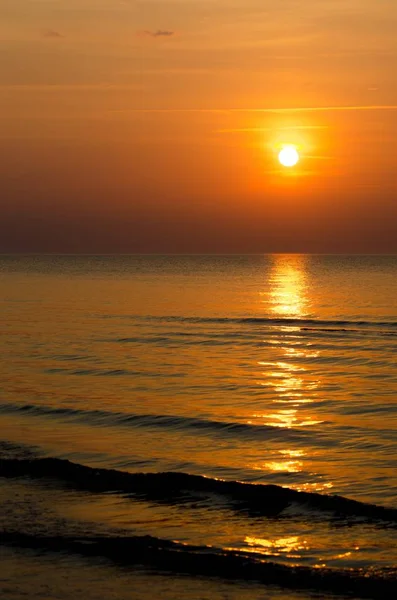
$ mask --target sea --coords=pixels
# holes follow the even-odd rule
[[[0,260],[0,597],[5,600],[50,599],[224,600],[338,598],[397,598],[397,256],[321,255],[83,255],[1,255]]]

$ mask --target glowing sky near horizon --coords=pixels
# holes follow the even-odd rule
[[[391,0],[283,0],[115,0],[0,0],[0,210],[0,252],[397,252],[397,157],[394,151],[397,128],[397,3]],[[282,144],[297,146],[301,159],[292,169],[284,169],[276,158]]]

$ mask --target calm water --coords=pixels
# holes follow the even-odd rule
[[[397,528],[397,370],[397,256],[266,256],[118,256],[0,257],[2,332],[0,340],[0,463],[1,539],[0,594],[13,600],[24,597],[59,598],[307,598],[351,594],[355,597],[390,598],[396,596]]]

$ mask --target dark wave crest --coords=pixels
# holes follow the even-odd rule
[[[269,317],[205,317],[159,316],[127,316],[123,318],[129,318],[141,320],[204,324],[252,324],[275,325],[284,325],[308,327],[338,328],[342,327],[347,329],[367,327],[371,328],[375,327],[382,328],[397,328],[397,321],[345,320],[304,318],[282,317],[277,318]]]
[[[42,405],[18,404],[6,403],[0,405],[0,413],[22,414],[75,420],[99,426],[125,426],[138,427],[200,431],[209,432],[213,435],[235,435],[248,439],[285,438],[297,440],[307,437],[307,431],[296,429],[293,433],[275,426],[267,425],[255,425],[230,421],[220,421],[194,417],[170,415],[136,414],[99,410],[86,410],[68,407],[54,407]]]
[[[235,580],[255,581],[270,585],[276,585],[289,589],[312,589],[318,592],[333,593],[377,600],[397,597],[397,583],[394,571],[371,574],[356,570],[319,569],[299,566],[293,567],[266,561],[257,556],[250,554],[211,547],[191,546],[147,536],[121,537],[96,537],[70,538],[58,536],[41,537],[11,532],[3,532],[0,539],[1,544],[13,547],[36,549],[52,552],[64,552],[82,555],[88,557],[105,557],[121,565],[142,565],[174,573],[225,578]]]
[[[394,526],[397,522],[397,509],[384,507],[355,501],[341,496],[334,496],[298,491],[274,485],[255,484],[221,480],[190,474],[173,472],[151,473],[131,473],[115,470],[93,468],[57,458],[42,458],[40,459],[0,459],[0,477],[8,478],[29,477],[36,479],[50,478],[59,480],[79,489],[97,493],[112,492],[126,494],[151,501],[174,504],[192,502],[199,500],[213,500],[215,495],[223,501],[225,506],[233,510],[243,511],[254,516],[277,516],[292,505],[341,517],[355,517],[378,521],[388,522]]]

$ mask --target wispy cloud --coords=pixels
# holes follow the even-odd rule
[[[54,30],[47,30],[42,33],[43,37],[53,39],[57,39],[65,37],[59,32]]]
[[[153,38],[162,37],[170,37],[176,34],[174,33],[176,32],[169,30],[156,30],[154,31],[146,30],[142,32],[138,32],[138,35],[144,36],[155,37]]]
[[[265,132],[274,131],[274,128],[258,127],[254,127],[250,128],[235,128],[223,129],[217,130],[217,133],[260,133]],[[322,125],[302,125],[298,126],[294,126],[284,127],[277,128],[278,131],[286,131],[309,130],[328,129],[330,126]]]
[[[71,92],[96,90],[100,91],[115,90],[137,90],[142,89],[142,85],[138,83],[124,84],[116,84],[103,82],[105,83],[89,84],[72,83],[68,84],[0,84],[0,90],[6,90],[12,92],[19,92],[24,93],[28,91],[31,92],[47,92],[51,93],[72,91]]]
[[[192,108],[161,108],[143,109],[139,108],[113,111],[119,113],[137,112],[156,113],[294,113],[317,112],[350,111],[392,111],[397,110],[397,105],[371,105],[367,106],[332,106],[310,107],[268,108]]]
[[[331,112],[336,111],[377,111],[386,110],[390,111],[397,110],[397,105],[366,105],[362,106],[334,106],[312,107],[293,108],[273,109],[252,109],[253,112],[316,112],[327,111]]]
[[[321,155],[304,155],[305,160],[306,159],[321,160],[332,160],[336,157],[331,156]]]

